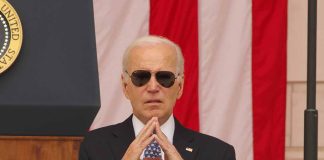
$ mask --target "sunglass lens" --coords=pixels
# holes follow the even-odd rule
[[[160,84],[164,87],[168,88],[172,86],[173,85],[175,80],[175,76],[172,72],[168,71],[160,71],[156,73],[156,78],[159,84]]]
[[[138,71],[134,71],[131,76],[132,83],[136,86],[140,87],[144,85],[149,81],[151,77],[151,73],[149,71],[141,70],[136,70]]]

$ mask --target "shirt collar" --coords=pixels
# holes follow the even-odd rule
[[[166,135],[168,139],[171,144],[173,143],[173,139],[175,128],[175,123],[173,115],[171,115],[165,123],[161,126],[160,127],[163,133]],[[132,117],[133,128],[134,127],[135,136],[137,136],[142,129],[145,125],[134,115]]]

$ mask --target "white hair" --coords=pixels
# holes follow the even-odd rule
[[[129,45],[125,52],[123,56],[122,66],[123,68],[123,72],[126,70],[128,61],[129,54],[133,48],[134,49],[135,47],[139,47],[147,45],[161,44],[165,44],[170,46],[174,48],[177,56],[177,73],[183,74],[184,72],[184,60],[181,49],[179,46],[170,40],[166,38],[159,36],[149,35],[137,39],[132,43]]]

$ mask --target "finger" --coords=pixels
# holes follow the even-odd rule
[[[154,135],[154,139],[158,142],[162,149],[165,154],[165,160],[171,159],[176,160],[183,160],[181,156],[174,146],[167,141],[163,140],[156,135]]]
[[[154,135],[151,135],[150,137],[145,140],[141,143],[140,148],[142,151],[143,153],[143,151],[154,139]]]
[[[163,133],[160,127],[159,123],[157,123],[155,127],[155,131],[157,135],[160,139],[168,141],[168,140],[167,136]]]
[[[164,152],[167,152],[168,148],[169,148],[167,143],[161,139],[156,135],[153,135],[154,138],[158,143],[161,147]]]
[[[143,141],[152,135],[153,133],[154,127],[155,129],[156,118],[153,117],[144,127],[137,136],[139,141]]]
[[[139,137],[140,136],[145,132],[146,132],[146,129],[147,131],[152,124],[153,124],[154,120],[153,118],[149,120],[142,129],[139,133]]]
[[[138,133],[140,134],[144,132],[144,131],[148,129],[148,128],[152,123],[154,120],[152,117],[145,125],[141,131]]]
[[[169,142],[167,137],[162,131],[159,124],[156,124],[155,129],[156,133],[155,138],[165,152],[169,152],[167,151],[172,148],[169,148],[172,146],[170,142]]]
[[[153,135],[154,127],[155,129],[155,123],[157,122],[153,122],[149,127],[149,128],[144,131],[141,136],[140,140],[143,141],[147,139],[148,138]]]

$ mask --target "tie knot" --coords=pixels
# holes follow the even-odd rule
[[[154,140],[145,148],[144,153],[144,158],[158,158],[162,159],[161,152],[161,148],[159,144],[158,144],[156,140]]]

